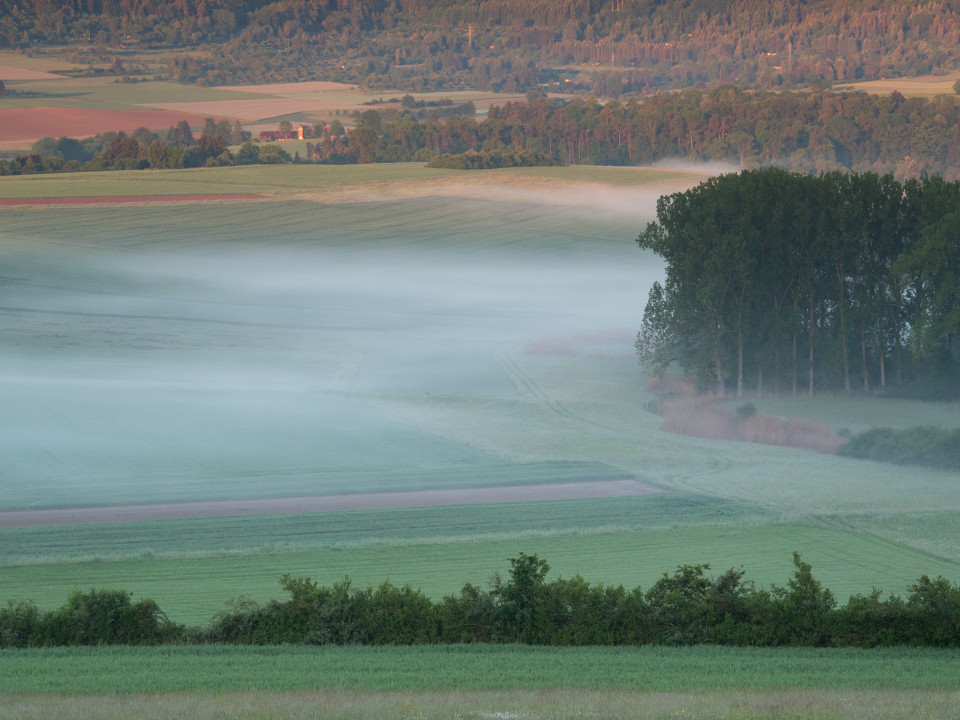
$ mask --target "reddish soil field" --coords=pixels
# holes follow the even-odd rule
[[[633,496],[661,492],[659,488],[632,480],[623,480],[462,489],[335,495],[310,497],[220,501],[105,507],[14,511],[0,512],[0,528],[114,522],[133,522],[150,520],[274,514],[296,514],[345,510],[384,509],[455,505],[507,503]]]
[[[0,65],[0,80],[9,81],[27,81],[63,79],[67,79],[67,76],[23,68],[14,67],[5,65]]]
[[[0,141],[30,141],[46,137],[87,137],[109,131],[131,132],[141,126],[152,130],[165,129],[185,119],[192,126],[203,125],[206,116],[199,114],[147,109],[141,110],[105,110],[59,107],[38,107],[34,108],[12,108],[0,110]]]
[[[207,195],[155,195],[133,196],[83,197],[25,198],[0,198],[0,206],[36,206],[59,205],[125,204],[138,203],[152,204],[157,203],[190,203],[265,199],[266,196],[258,194],[209,194]]]

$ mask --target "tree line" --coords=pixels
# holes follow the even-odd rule
[[[67,0],[0,0],[0,47],[28,48],[37,43],[91,45],[124,53],[130,48],[202,46],[205,54],[180,57],[165,69],[166,76],[176,81],[216,85],[311,79],[330,79],[418,91],[463,86],[522,93],[544,82],[609,96],[707,83],[736,83],[756,87],[790,86],[808,81],[845,82],[953,69],[960,63],[960,5],[954,0],[938,0],[924,4],[858,0],[784,0],[774,3],[708,0],[283,0]],[[579,65],[582,70],[556,70]]]
[[[901,183],[889,175],[837,172],[811,176],[770,168],[717,176],[690,190],[659,198],[656,222],[648,224],[637,240],[640,248],[660,254],[666,264],[666,279],[651,288],[636,346],[642,361],[658,373],[674,364],[714,386],[719,396],[734,388],[739,398],[751,386],[758,396],[766,393],[897,389],[923,398],[950,399],[960,398],[960,367],[955,339],[960,331],[960,184],[933,175]]]
[[[470,113],[445,117],[428,109],[414,112],[407,108],[364,111],[356,120],[360,135],[328,140],[325,147],[318,146],[316,160],[345,152],[350,142],[362,141],[361,162],[428,161],[435,155],[529,149],[564,164],[645,165],[678,158],[695,162],[725,162],[747,167],[774,165],[809,174],[841,170],[892,174],[901,179],[937,173],[950,180],[960,179],[960,97],[907,98],[895,92],[888,96],[827,91],[789,92],[745,91],[730,85],[708,90],[693,89],[626,101],[576,97],[567,102],[532,92],[525,101],[490,107],[486,118],[478,119]]]
[[[155,132],[143,127],[130,134],[123,132],[108,132],[82,139],[44,137],[32,145],[30,154],[0,161],[0,175],[20,175],[32,173],[208,167],[235,165],[286,163],[294,159],[278,144],[261,145],[251,141],[251,132],[244,130],[237,121],[232,125],[227,121],[207,118],[199,135],[195,136],[188,122],[182,121],[164,131]],[[227,145],[232,143],[241,146],[231,153]]]
[[[353,588],[349,579],[324,587],[307,578],[284,575],[281,583],[289,599],[262,604],[240,599],[203,628],[188,628],[171,622],[152,600],[133,601],[127,591],[75,591],[60,609],[40,612],[32,602],[11,602],[0,610],[0,647],[44,647],[74,645],[196,643],[269,644],[273,643],[402,645],[452,643],[517,643],[560,646],[611,645],[694,645],[861,647],[918,646],[953,648],[960,646],[960,587],[942,578],[920,577],[905,598],[892,595],[883,600],[880,590],[851,597],[846,605],[838,606],[833,593],[814,578],[811,566],[794,553],[794,573],[785,586],[759,589],[734,568],[711,579],[708,565],[682,565],[672,574],[665,573],[648,591],[590,583],[579,575],[547,581],[550,565],[536,554],[512,557],[507,577],[494,576],[489,591],[470,584],[436,602],[408,585],[398,587],[387,581],[374,588]]]
[[[532,91],[525,101],[490,107],[486,118],[476,118],[472,104],[419,107],[413,96],[406,95],[397,109],[369,109],[357,114],[349,134],[339,121],[309,129],[314,139],[303,160],[330,162],[426,162],[441,154],[534,152],[564,164],[645,165],[664,160],[721,161],[748,167],[775,165],[800,172],[819,173],[842,170],[888,174],[902,179],[937,173],[952,181],[960,177],[960,97],[906,98],[896,92],[884,97],[862,93],[745,91],[730,85],[704,91],[697,89],[624,101],[575,98],[567,102]],[[183,143],[190,126],[154,134],[144,128],[133,133],[134,142],[109,133],[79,142],[88,154],[84,159],[75,140],[46,138],[32,150],[42,161],[57,155],[67,169],[79,169],[100,153],[103,163],[89,168],[193,166],[232,160],[223,151],[249,138],[239,126],[208,121],[198,142]],[[279,148],[263,145],[257,152],[263,162],[283,161]],[[183,147],[183,165],[173,156],[160,163],[160,148]],[[48,168],[36,162],[25,171],[59,169],[54,160]],[[232,161],[247,162],[254,149],[249,147]],[[25,158],[18,169],[10,166],[6,172],[23,172]],[[104,153],[107,144],[116,141],[118,146]]]

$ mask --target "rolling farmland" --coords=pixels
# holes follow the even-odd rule
[[[0,198],[192,195],[197,203],[0,208],[0,325],[5,340],[0,357],[0,510],[13,511],[575,483],[629,479],[661,491],[629,497],[136,521],[0,529],[0,599],[32,599],[45,608],[59,606],[73,588],[118,587],[155,600],[176,622],[203,623],[241,593],[259,602],[280,596],[279,576],[286,572],[329,583],[349,575],[355,584],[410,583],[437,598],[469,582],[483,586],[516,552],[540,553],[560,576],[645,588],[681,563],[710,563],[714,572],[740,566],[760,586],[786,583],[796,549],[840,599],[878,587],[900,595],[922,574],[959,577],[960,484],[956,473],[894,467],[792,449],[693,439],[662,432],[632,346],[649,287],[663,272],[658,259],[641,253],[633,242],[660,193],[699,181],[694,174],[552,168],[462,175],[407,165],[382,168],[291,166],[0,178]],[[807,415],[832,428],[858,429],[880,415],[911,424],[960,425],[958,408],[869,398],[816,402],[783,398],[757,401],[763,412]],[[249,203],[199,202],[205,196],[256,192],[267,199]]]
[[[251,204],[6,209],[3,258],[9,279],[3,287],[5,349],[2,507],[8,510],[193,502],[630,479],[664,490],[656,496],[572,501],[515,505],[518,519],[485,506],[353,511],[315,515],[152,521],[111,544],[87,540],[87,528],[6,528],[0,594],[57,605],[72,587],[106,583],[153,597],[177,620],[203,622],[236,593],[272,598],[282,571],[335,580],[357,562],[367,583],[387,577],[443,594],[468,581],[482,584],[516,551],[540,552],[565,576],[579,571],[595,581],[647,585],[680,563],[711,562],[716,570],[739,564],[761,584],[784,583],[795,548],[841,598],[877,586],[899,594],[921,574],[955,576],[952,510],[960,499],[952,473],[911,469],[909,484],[898,469],[797,450],[705,441],[665,434],[644,406],[651,398],[632,352],[633,332],[658,262],[637,251],[631,240],[653,206],[649,170],[637,173],[635,186],[564,185],[555,171],[519,172],[510,179],[529,188],[514,203],[481,196],[472,177],[460,189],[432,195],[438,172],[402,165],[371,176],[380,168],[283,168],[303,198]],[[237,168],[226,171],[135,174],[127,192],[160,193],[188,182],[211,193],[253,188],[280,196],[277,168]],[[258,579],[245,588],[209,568],[222,552],[238,555]],[[450,538],[479,563],[471,575],[455,557],[446,569],[424,548],[403,555],[409,544],[439,549]],[[82,192],[114,194],[116,173],[92,175]],[[858,403],[827,401],[818,407],[848,425]],[[60,178],[30,178],[31,184],[0,183],[0,191],[33,186],[40,197]],[[370,200],[369,195],[415,185],[422,171],[422,194]],[[635,203],[592,215],[587,205],[605,200],[617,201],[633,193]],[[345,536],[325,532],[324,517],[355,518]],[[538,201],[579,187],[581,205]],[[181,615],[171,600],[185,595],[209,599]],[[770,409],[804,414],[805,401],[782,399]],[[169,542],[163,523],[180,523],[180,536],[207,540]],[[197,569],[174,582],[165,569],[189,561]],[[370,556],[336,563],[320,557],[332,550]],[[922,418],[928,406],[902,402],[900,416]],[[927,513],[939,517],[931,537],[916,537]],[[378,569],[374,548],[394,547]],[[400,536],[379,535],[389,525],[406,527]],[[939,407],[944,423],[957,416],[956,408]],[[269,541],[255,542],[266,526],[276,528]],[[102,527],[120,533],[137,523],[120,523]],[[29,589],[37,575],[58,579]],[[204,531],[229,522],[226,536]]]

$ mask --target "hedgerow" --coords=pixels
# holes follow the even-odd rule
[[[348,578],[327,588],[307,579],[284,575],[280,583],[290,598],[261,604],[240,598],[204,627],[189,628],[170,622],[151,599],[133,603],[128,592],[118,591],[76,591],[62,608],[45,613],[29,602],[11,602],[0,611],[0,647],[38,647],[105,644],[154,645],[174,643],[364,645],[406,645],[472,643],[502,643],[552,646],[625,645],[695,645],[857,647],[919,646],[960,648],[960,587],[943,578],[920,577],[904,600],[896,595],[883,600],[879,591],[851,597],[846,605],[839,608],[831,591],[814,578],[811,566],[794,553],[795,572],[785,587],[757,588],[734,568],[711,579],[708,565],[682,565],[672,574],[665,573],[648,591],[592,584],[580,576],[546,581],[550,566],[535,554],[512,557],[507,578],[495,576],[488,591],[469,584],[435,603],[418,589],[384,582],[377,587],[353,588]]]

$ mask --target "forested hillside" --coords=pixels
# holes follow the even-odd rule
[[[201,46],[209,52],[187,56],[165,70],[173,80],[221,85],[282,80],[331,79],[413,90],[470,86],[482,89],[522,91],[549,81],[605,96],[718,82],[770,88],[817,80],[832,83],[929,72],[960,67],[960,1],[944,0],[920,4],[878,0],[780,0],[776,2],[701,0],[69,0],[0,0],[0,47],[28,47],[31,43],[86,44],[107,52],[125,48]]]

